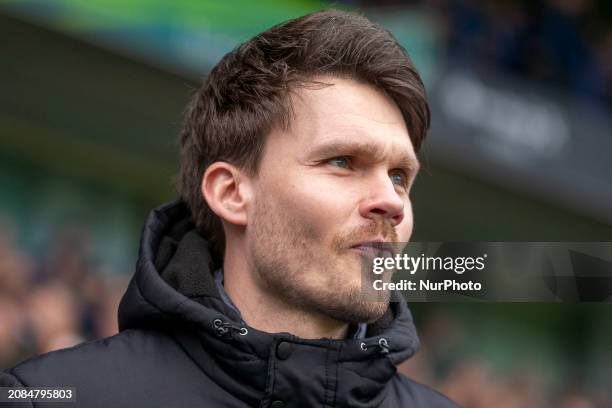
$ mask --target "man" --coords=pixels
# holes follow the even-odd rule
[[[372,254],[382,242],[404,242],[410,239],[413,222],[409,193],[419,165],[416,155],[429,125],[429,111],[422,82],[402,47],[389,33],[360,16],[334,10],[311,14],[269,29],[230,52],[215,66],[189,106],[181,136],[181,169],[179,185],[182,200],[153,209],[144,227],[137,270],[119,307],[120,334],[28,360],[2,375],[2,386],[75,386],[76,406],[91,407],[320,407],[455,407],[447,398],[396,373],[396,366],[417,350],[418,341],[410,312],[402,298],[377,303],[361,297],[361,258]]]

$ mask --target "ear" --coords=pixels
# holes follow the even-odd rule
[[[242,226],[247,226],[247,207],[251,197],[249,181],[242,171],[227,162],[215,162],[206,169],[202,180],[201,191],[204,198],[213,212],[223,220],[229,223]]]

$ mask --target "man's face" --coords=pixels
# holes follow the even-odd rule
[[[323,81],[334,85],[325,88],[301,90],[293,100],[295,116],[288,131],[275,130],[268,136],[258,174],[254,180],[255,200],[249,210],[246,234],[249,257],[257,282],[265,292],[305,311],[320,313],[338,320],[352,323],[372,321],[380,317],[388,307],[388,296],[385,302],[367,302],[360,296],[362,259],[367,249],[358,245],[374,241],[405,242],[409,240],[413,225],[411,204],[408,193],[418,169],[418,162],[401,112],[392,100],[373,87],[350,80],[324,77]]]

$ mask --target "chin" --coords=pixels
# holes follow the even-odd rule
[[[365,323],[371,323],[381,318],[388,309],[388,303],[380,302],[365,302],[360,304],[354,305],[351,309],[341,310],[336,310],[331,314],[329,316],[337,320],[352,324]]]
[[[344,285],[343,290],[330,291],[327,296],[323,296],[319,300],[320,311],[326,315],[336,320],[354,324],[361,323],[370,323],[382,317],[388,308],[390,297],[388,292],[378,292],[376,300],[369,299],[361,290],[360,279],[358,283],[349,287]]]

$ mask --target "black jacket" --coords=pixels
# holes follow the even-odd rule
[[[411,315],[404,301],[393,302],[385,316],[369,326],[365,339],[329,340],[304,340],[287,333],[272,334],[258,331],[243,324],[237,312],[221,300],[211,273],[220,261],[212,259],[205,240],[195,232],[188,209],[179,201],[153,209],[143,228],[137,268],[119,308],[119,333],[109,338],[92,341],[30,359],[0,374],[0,386],[70,386],[76,388],[76,402],[47,406],[86,407],[276,407],[422,407],[443,408],[457,406],[440,394],[397,373],[396,365],[413,355],[419,345]]]

